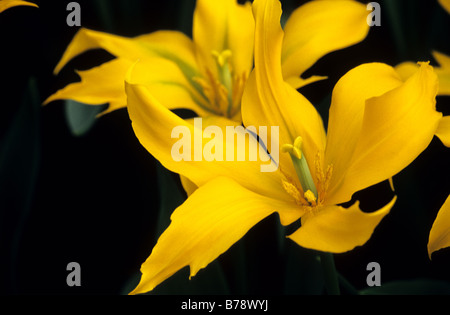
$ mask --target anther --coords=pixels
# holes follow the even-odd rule
[[[317,199],[313,192],[311,190],[307,190],[304,194],[304,198],[308,201],[311,206],[315,206],[317,205],[316,200],[317,202]]]

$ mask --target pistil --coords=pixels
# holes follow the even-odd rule
[[[318,193],[313,179],[305,156],[302,151],[302,144],[303,140],[300,136],[295,139],[294,144],[284,144],[281,149],[285,152],[289,153],[301,185],[303,189],[304,194],[304,198],[308,201],[310,205],[315,206],[318,198]]]

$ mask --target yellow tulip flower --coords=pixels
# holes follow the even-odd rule
[[[177,31],[160,31],[132,38],[128,38],[82,28],[72,40],[54,71],[55,75],[74,57],[90,49],[101,48],[106,50],[117,58],[92,69],[78,72],[82,81],[70,84],[49,97],[43,104],[62,99],[72,99],[82,103],[96,105],[110,103],[106,113],[126,106],[126,97],[124,89],[124,82],[126,71],[136,60],[141,60],[135,68],[135,81],[140,71],[139,83],[145,84],[163,105],[171,109],[180,108],[192,109],[199,116],[218,116],[241,122],[241,98],[244,85],[253,65],[253,53],[254,23],[250,2],[242,5],[235,0],[198,0],[194,11],[192,39]],[[352,0],[327,0],[308,2],[293,12],[286,23],[285,30],[286,35],[283,45],[283,73],[285,80],[297,88],[325,77],[314,76],[304,79],[299,77],[320,58],[330,52],[358,43],[366,37],[369,27],[366,22],[368,13],[364,5]]]
[[[433,50],[432,55],[439,65],[435,70],[439,80],[439,88],[438,95],[450,96],[450,56]],[[450,116],[444,116],[441,121],[438,129],[436,135],[442,142],[445,146],[450,147]],[[408,61],[399,64],[395,68],[401,77],[405,80],[417,71],[417,64]],[[450,14],[450,0],[438,0],[442,7]]]
[[[438,87],[436,75],[427,63],[422,63],[414,75],[404,82],[392,67],[379,63],[364,64],[351,70],[340,79],[333,90],[328,129],[326,134],[320,115],[309,101],[283,80],[283,38],[285,34],[280,25],[281,3],[275,0],[254,0],[253,7],[255,22],[255,66],[247,81],[242,100],[242,117],[244,126],[279,126],[279,139],[267,138],[267,143],[261,144],[264,148],[277,139],[281,153],[278,161],[272,161],[278,168],[273,172],[261,172],[259,161],[235,161],[173,160],[171,149],[175,141],[171,136],[173,128],[182,126],[194,134],[200,132],[204,144],[212,136],[176,116],[160,103],[148,87],[139,83],[139,72],[135,83],[134,70],[129,71],[126,82],[127,104],[134,131],[143,146],[167,168],[186,177],[198,187],[172,214],[170,226],[163,232],[152,252],[141,268],[142,276],[140,283],[131,293],[135,294],[149,291],[183,267],[190,266],[190,277],[194,275],[234,244],[252,227],[267,216],[277,213],[283,226],[301,219],[301,227],[288,237],[301,246],[323,252],[342,253],[366,243],[379,223],[394,205],[396,198],[377,211],[369,213],[361,211],[357,201],[347,209],[339,205],[350,200],[355,192],[388,179],[406,167],[428,146],[432,139],[442,115],[435,110],[435,99]],[[215,137],[228,150],[228,140]],[[256,141],[256,137],[249,137],[247,144]],[[230,121],[222,120],[222,129]]]
[[[0,12],[2,12],[9,8],[16,6],[30,6],[39,7],[35,4],[30,2],[17,0],[0,0]]]
[[[429,257],[431,260],[431,254],[440,249],[450,246],[449,230],[450,196],[449,196],[439,211],[434,223],[433,224],[429,234],[429,239],[427,247]],[[450,96],[450,56],[436,51],[432,52],[434,58],[440,66],[436,68],[436,73],[439,79],[439,95]],[[444,116],[441,120],[438,128],[436,132],[436,135],[446,147],[450,147],[450,116]],[[411,62],[404,62],[396,66],[396,70],[405,80],[411,76],[417,69],[417,65]],[[437,0],[445,10],[450,13],[450,0]]]
[[[430,231],[427,247],[429,257],[431,260],[431,254],[436,251],[450,246],[450,231],[449,227],[450,217],[450,194],[439,211]]]
[[[450,13],[450,1],[448,0],[438,0],[438,1],[445,10]]]

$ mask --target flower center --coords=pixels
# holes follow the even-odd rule
[[[301,186],[301,190],[296,186],[295,182],[288,175],[284,174],[285,180],[282,180],[283,187],[296,201],[301,206],[306,207],[312,211],[321,207],[327,192],[333,169],[332,165],[327,166],[325,173],[322,167],[322,161],[320,153],[319,151],[317,154],[314,161],[315,173],[316,177],[314,180],[307,161],[302,151],[303,138],[297,137],[293,144],[286,144],[281,147],[282,152],[289,153]],[[299,191],[303,190],[303,194]]]
[[[199,84],[203,91],[203,94],[208,101],[213,111],[228,118],[232,118],[239,113],[242,95],[246,78],[246,74],[237,75],[233,70],[230,62],[232,55],[232,51],[227,49],[221,52],[214,51],[210,52],[214,60],[217,68],[216,72],[206,69],[205,77],[194,77],[193,80]],[[240,121],[240,116],[238,118]]]

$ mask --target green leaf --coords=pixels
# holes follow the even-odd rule
[[[186,193],[182,189],[181,184],[178,184],[174,177],[177,175],[164,168],[159,162],[157,165],[157,173],[159,192],[160,200],[158,221],[157,228],[157,236],[161,235],[164,230],[169,226],[170,222],[170,217],[174,210],[183,203],[186,198]]]
[[[450,294],[450,283],[445,281],[431,279],[425,278],[418,278],[420,279],[411,280],[395,281],[383,284],[379,287],[374,287],[366,289],[359,291],[360,294],[365,295],[446,295]]]
[[[16,267],[16,262],[20,241],[25,223],[31,209],[40,162],[40,109],[41,104],[35,79],[30,77],[28,87],[21,102],[4,105],[19,106],[18,110],[10,123],[9,128],[0,140],[0,230],[6,235],[12,235],[10,240],[8,236],[2,240],[7,244],[9,253],[3,257],[10,257],[10,260],[5,259],[8,269],[10,283],[12,292],[14,292],[17,272]]]
[[[114,32],[114,25],[115,25],[114,21],[113,10],[111,7],[111,3],[110,2],[109,4],[107,0],[97,0],[93,2],[96,7],[98,16],[102,24],[106,31],[110,32]]]
[[[96,121],[97,115],[101,112],[106,109],[107,105],[96,106],[84,104],[73,100],[65,100],[65,115],[69,128],[71,132],[74,136],[81,136],[85,134],[92,128]]]
[[[286,265],[284,294],[307,295],[318,295],[324,293],[324,280],[322,268],[317,252],[315,251],[303,248],[291,241],[286,243],[287,251]]]

